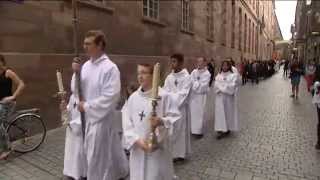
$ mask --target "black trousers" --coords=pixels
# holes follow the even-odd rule
[[[288,75],[288,69],[284,69],[283,74],[283,76],[287,77]]]
[[[318,118],[317,133],[317,139],[318,137],[317,143],[320,144],[320,109],[317,105],[317,112]]]

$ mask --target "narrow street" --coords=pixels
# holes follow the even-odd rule
[[[192,142],[193,152],[189,160],[184,164],[176,165],[176,172],[181,180],[260,180],[266,179],[275,180],[300,180],[304,179],[313,180],[320,180],[320,152],[315,151],[314,146],[316,139],[316,117],[315,110],[311,102],[311,97],[307,94],[304,81],[301,85],[302,91],[299,100],[294,100],[290,98],[290,80],[282,78],[282,73],[280,72],[267,80],[261,81],[259,85],[253,85],[250,83],[240,89],[239,102],[241,128],[241,132],[234,134],[229,138],[223,140],[217,141],[212,131],[200,140],[195,140]],[[45,180],[62,179],[64,143],[64,130],[60,128],[50,131],[44,145],[37,151],[27,154],[21,155],[15,154],[6,162],[0,162],[0,180]]]

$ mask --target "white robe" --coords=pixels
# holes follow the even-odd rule
[[[316,81],[313,86],[312,88],[314,89],[314,94],[312,98],[312,103],[315,104],[319,109],[320,107],[320,92],[319,94],[318,89],[320,86],[320,82]]]
[[[127,129],[128,125],[130,125],[130,122],[129,124],[127,123],[128,115],[128,100],[126,100],[124,105],[123,106],[121,110],[121,116],[122,124],[121,122],[122,128],[121,126],[122,130],[122,145],[124,149],[128,150],[125,144],[124,130]]]
[[[188,105],[189,101],[189,95],[192,84],[190,75],[186,69],[184,69],[177,73],[171,72],[167,77],[165,81],[164,88],[167,92],[171,93],[177,103],[181,114],[181,118],[174,124],[174,131],[172,140],[173,145],[172,148],[174,158],[186,158],[191,152],[191,140],[190,133],[191,129],[190,120],[190,113]]]
[[[72,94],[70,97],[69,102],[67,106],[69,117],[69,125],[67,126],[66,133],[65,147],[64,160],[64,165],[63,174],[66,176],[71,177],[75,179],[79,179],[81,177],[86,177],[86,164],[84,150],[84,145],[82,132],[81,125],[80,113],[77,107],[73,105],[77,103],[79,99],[77,95],[74,90],[74,75],[71,81],[71,90]]]
[[[128,163],[124,152],[122,148],[118,130],[113,123],[115,107],[120,93],[120,73],[116,65],[104,54],[99,58],[93,62],[91,59],[83,65],[81,73],[81,83],[85,104],[84,103],[86,126],[85,141],[84,145],[88,170],[87,171],[87,178],[90,180],[117,180],[122,177],[126,176],[128,169]]]
[[[163,120],[164,126],[157,128],[157,134],[160,148],[151,153],[147,153],[135,144],[137,140],[142,139],[146,140],[149,136],[150,132],[150,123],[149,119],[151,115],[152,109],[151,101],[150,99],[151,91],[146,92],[142,92],[140,88],[130,96],[125,110],[126,114],[123,120],[123,125],[125,144],[126,148],[130,150],[130,180],[172,180],[174,173],[170,143],[170,139],[174,122],[180,118],[180,114],[176,105],[165,92],[160,89],[160,93],[161,99],[158,103],[156,111],[158,116]]]
[[[191,75],[191,79],[193,83],[192,86],[191,90],[189,107],[190,107],[191,132],[193,134],[203,134],[203,128],[205,125],[205,115],[207,96],[210,89],[209,88],[210,77],[211,75],[207,69],[199,70],[200,69],[196,69],[192,71]]]
[[[215,101],[215,130],[225,132],[229,130],[232,131],[237,131],[239,130],[237,113],[235,113],[235,96],[237,89],[237,74],[229,72],[223,73],[225,72],[222,72],[217,75],[215,80],[214,89],[216,93]]]

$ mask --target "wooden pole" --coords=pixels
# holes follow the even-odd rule
[[[80,64],[81,63],[79,58],[78,41],[78,11],[77,0],[72,0],[73,19],[73,42],[74,54],[77,59],[75,62]],[[83,101],[83,96],[81,86],[81,71],[75,73],[75,79],[76,77],[75,86],[75,91],[78,95],[79,99],[79,101]],[[84,112],[81,112],[81,125],[83,137],[84,140],[85,134],[85,116]]]

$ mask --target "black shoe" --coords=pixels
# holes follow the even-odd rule
[[[225,135],[224,134],[223,132],[218,132],[216,138],[218,140],[222,139]]]
[[[68,176],[64,176],[63,179],[64,180],[76,180],[73,178]],[[81,177],[80,180],[82,180]]]
[[[292,94],[292,95],[289,96],[292,98],[294,98],[296,96]]]
[[[173,161],[174,163],[178,163],[186,161],[185,160],[185,158],[178,157],[180,158],[174,158]]]
[[[225,136],[229,136],[231,133],[231,131],[229,130],[223,134],[225,134]]]
[[[317,143],[315,147],[317,149],[315,150],[320,150],[320,142],[318,143]]]
[[[192,134],[195,139],[199,139],[203,138],[203,134]]]

